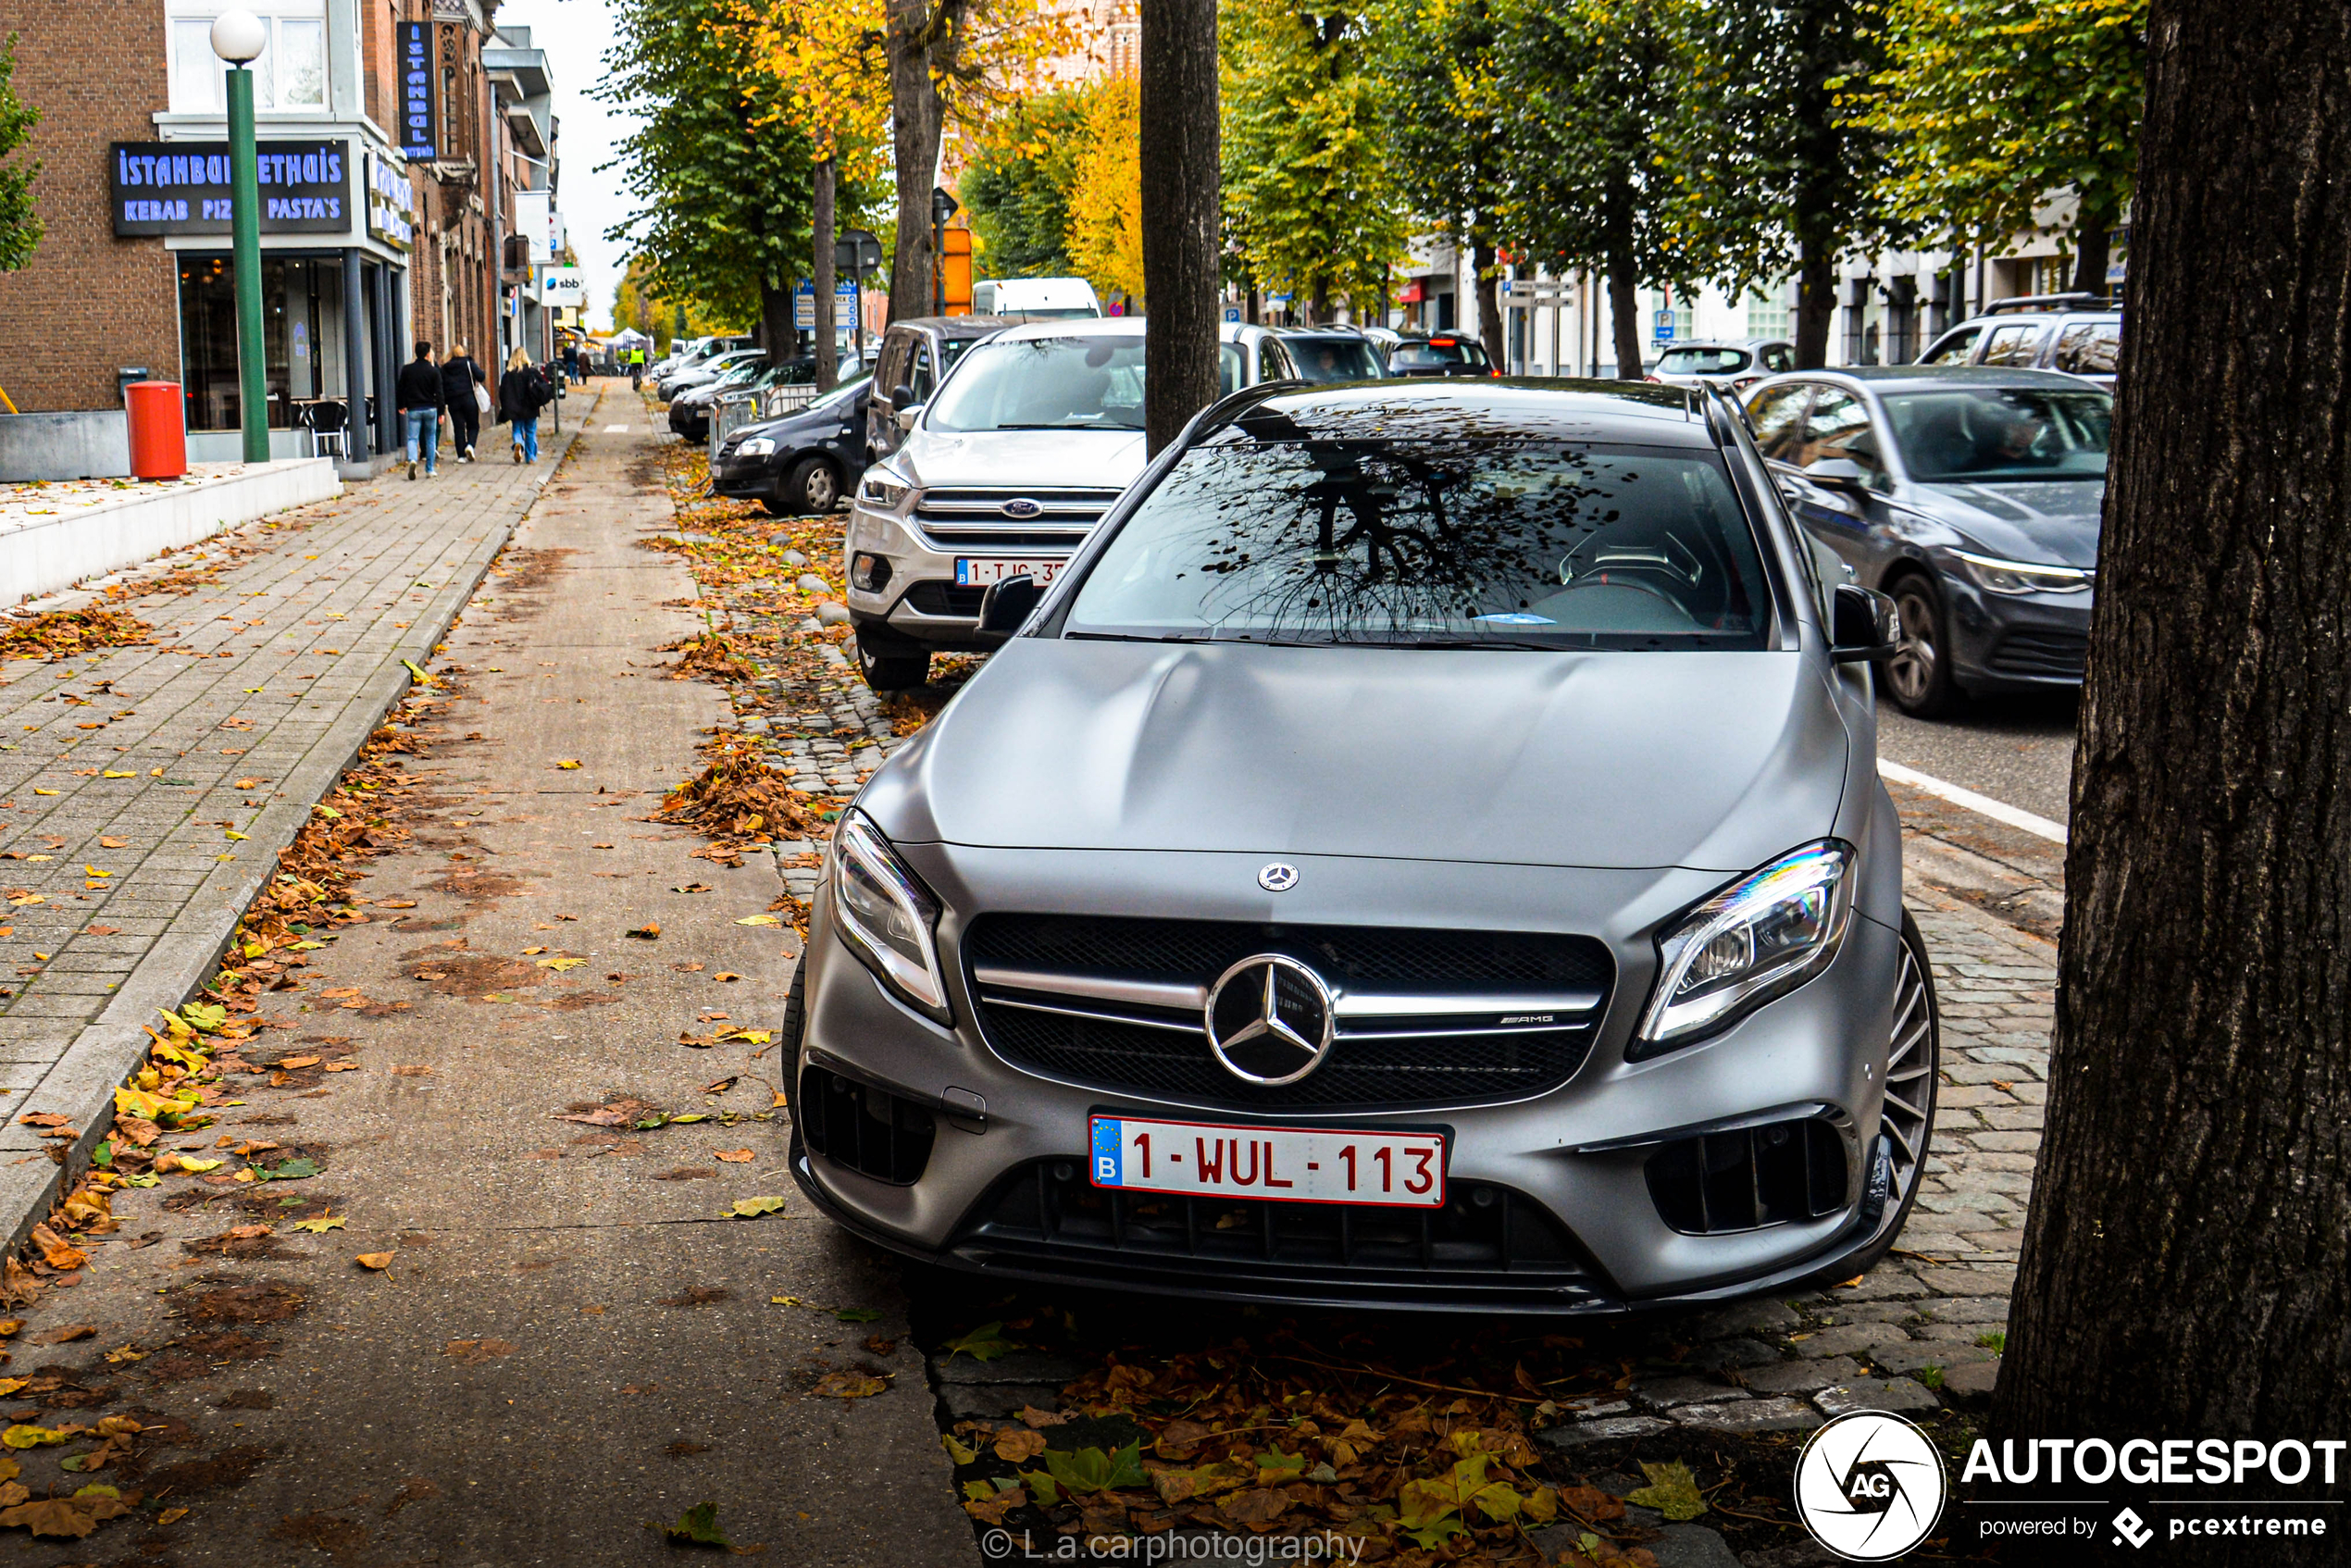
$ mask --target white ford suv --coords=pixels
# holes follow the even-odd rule
[[[852,504],[844,540],[844,571],[861,673],[877,691],[921,684],[932,653],[986,650],[1000,641],[976,630],[981,600],[990,583],[1024,574],[1044,587],[1145,464],[1143,322],[1139,317],[1038,322],[1009,329],[966,350],[927,404],[898,410],[904,439],[866,470]]]

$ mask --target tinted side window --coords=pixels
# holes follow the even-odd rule
[[[1982,327],[1965,327],[1947,334],[1929,349],[1920,359],[1921,364],[1959,365],[1967,363],[1971,353],[1982,333]]]
[[[1862,400],[1835,387],[1823,387],[1816,398],[1805,424],[1803,442],[1796,461],[1804,467],[1830,458],[1847,458],[1858,463],[1873,485],[1884,481],[1885,474],[1877,437]]]
[[[1773,373],[1784,373],[1796,368],[1792,349],[1786,345],[1774,343],[1766,346],[1762,349],[1760,356],[1764,369]]]
[[[1291,373],[1284,358],[1282,351],[1275,340],[1268,338],[1261,341],[1258,351],[1258,380],[1266,381],[1288,379]]]
[[[927,403],[936,390],[936,377],[933,367],[931,350],[927,342],[918,340],[916,343],[908,384],[914,389],[917,402]]]
[[[1785,462],[1794,461],[1803,426],[1803,414],[1812,388],[1800,383],[1770,389],[1762,393],[1748,406],[1748,415],[1760,451],[1765,457]]]
[[[1220,394],[1229,394],[1242,387],[1246,367],[1244,353],[1237,344],[1225,343],[1220,346],[1219,365]]]
[[[876,381],[885,400],[900,386],[906,384],[910,341],[909,334],[892,332],[884,343],[878,359]]]
[[[2113,322],[2084,321],[2070,324],[2061,330],[2053,362],[2054,367],[2067,373],[2096,376],[2115,375],[2120,348],[2120,324]]]
[[[2003,324],[1992,330],[1979,363],[1988,366],[2028,367],[2034,364],[2045,329],[2040,322]]]

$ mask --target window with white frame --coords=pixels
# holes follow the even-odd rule
[[[1769,294],[1760,290],[1751,292],[1747,302],[1747,335],[1751,338],[1785,339],[1789,335],[1790,309],[1786,300],[1787,287],[1781,284]]]
[[[268,43],[254,63],[255,108],[262,112],[299,112],[324,109],[328,97],[325,0],[264,0],[253,9],[267,29]],[[170,99],[173,113],[220,113],[225,110],[224,64],[212,51],[210,33],[213,22],[234,0],[168,0]]]

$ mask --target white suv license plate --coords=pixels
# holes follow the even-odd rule
[[[955,581],[958,586],[988,586],[1009,578],[1025,575],[1031,577],[1039,589],[1049,586],[1064,563],[1058,560],[1026,560],[1008,558],[957,558],[955,565]]]
[[[1096,1188],[1226,1198],[1439,1209],[1445,1201],[1445,1139],[1437,1134],[1375,1133],[1321,1128],[1276,1128],[1099,1116],[1091,1118],[1091,1181]]]

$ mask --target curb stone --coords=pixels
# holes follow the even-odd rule
[[[91,1154],[112,1129],[113,1093],[145,1059],[145,1025],[158,1009],[176,1007],[198,990],[224,952],[243,912],[277,870],[279,852],[290,845],[311,812],[414,683],[404,661],[424,664],[479,590],[491,565],[568,454],[576,432],[563,437],[521,512],[486,536],[452,578],[431,614],[417,620],[283,782],[275,799],[250,826],[238,862],[218,864],[186,902],[172,929],[148,951],[96,1019],[86,1025],[17,1111],[63,1114],[80,1133],[70,1145],[49,1144],[49,1163],[0,1164],[0,1218],[11,1254],[26,1243],[32,1229],[90,1165]]]

